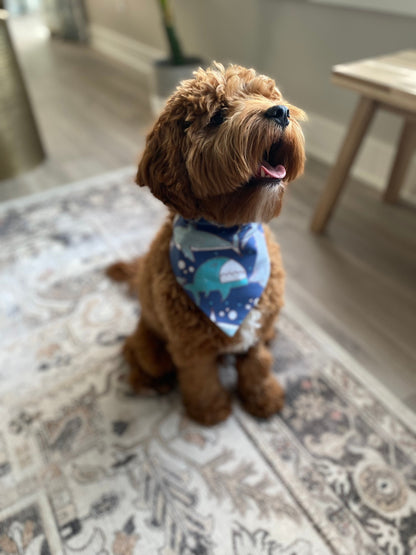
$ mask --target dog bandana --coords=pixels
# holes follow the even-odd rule
[[[246,316],[257,303],[267,283],[270,273],[270,261],[262,225],[257,223],[228,227],[219,226],[202,219],[197,221],[187,220],[180,216],[176,216],[173,226],[173,233],[170,245],[170,259],[173,271],[178,282],[199,308],[228,336],[234,336]]]

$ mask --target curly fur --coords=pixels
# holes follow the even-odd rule
[[[140,300],[142,312],[137,328],[124,344],[124,355],[130,366],[130,383],[137,392],[149,386],[159,391],[168,391],[177,375],[184,405],[189,416],[201,423],[211,425],[225,419],[231,411],[230,395],[219,382],[217,366],[219,356],[228,352],[237,353],[238,393],[245,408],[257,417],[266,417],[280,410],[283,405],[284,392],[271,373],[272,358],[266,344],[273,337],[275,320],[283,303],[284,273],[279,248],[266,225],[265,232],[271,263],[271,275],[258,304],[259,318],[251,330],[240,329],[234,337],[228,337],[200,311],[177,282],[170,265],[169,252],[173,217],[177,213],[188,219],[204,218],[212,222],[228,226],[255,221],[267,222],[280,213],[285,184],[302,173],[304,165],[304,141],[299,122],[304,116],[302,111],[284,101],[274,81],[249,69],[234,65],[225,68],[215,63],[210,69],[197,71],[193,79],[182,82],[170,99],[148,136],[137,174],[137,183],[141,186],[148,186],[153,194],[170,208],[170,214],[143,258],[127,263],[115,263],[107,272],[116,281],[127,281]],[[267,183],[255,177],[264,153],[270,151],[273,144],[275,149],[275,162],[284,165],[287,171],[285,183]],[[264,114],[269,107],[283,104],[290,108],[290,123],[284,130]]]

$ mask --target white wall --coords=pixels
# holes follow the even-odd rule
[[[416,49],[416,18],[367,11],[320,5],[298,0],[262,0],[261,21],[260,26],[262,30],[257,68],[276,77],[287,96],[310,114],[310,121],[306,128],[307,143],[310,153],[330,164],[334,159],[357,101],[357,95],[344,89],[333,86],[330,82],[331,67],[336,64],[411,48]],[[371,184],[380,187],[385,185],[402,124],[401,118],[382,112],[377,114],[355,165],[355,174]],[[414,200],[416,195],[416,157],[405,182],[404,195]]]
[[[416,48],[416,18],[319,5],[295,0],[262,0],[262,42],[259,46],[259,54],[258,65],[265,71],[273,74],[281,80],[283,89],[307,110],[318,113],[338,122],[345,123],[346,117],[351,111],[356,99],[354,94],[332,86],[329,81],[331,67],[336,64],[410,48]],[[381,140],[390,140],[391,117],[385,122],[381,122],[376,126],[375,133]]]

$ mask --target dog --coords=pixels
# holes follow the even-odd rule
[[[303,172],[305,160],[304,138],[299,122],[304,119],[304,112],[284,100],[273,79],[237,65],[224,66],[215,62],[208,70],[200,68],[191,79],[183,81],[174,92],[148,135],[137,173],[136,184],[146,187],[169,208],[169,216],[144,256],[130,262],[117,262],[108,269],[108,276],[117,281],[126,281],[133,292],[137,293],[141,306],[141,315],[135,332],[125,340],[123,352],[130,368],[129,381],[136,393],[148,387],[160,392],[168,391],[177,377],[184,406],[189,417],[204,425],[214,425],[226,419],[232,410],[230,393],[222,386],[218,373],[218,362],[224,354],[232,354],[236,356],[237,392],[245,409],[256,417],[265,418],[279,411],[284,404],[284,391],[272,373],[272,358],[268,345],[274,336],[276,319],[283,304],[284,272],[279,248],[266,224],[280,213],[285,187]]]

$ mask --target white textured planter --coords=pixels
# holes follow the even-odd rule
[[[203,65],[203,61],[195,57],[186,59],[187,64],[181,65],[174,65],[168,60],[157,61],[154,65],[154,91],[151,97],[151,104],[154,115],[158,115],[165,104],[168,97],[172,94],[179,83],[183,80],[192,78],[193,72]]]

